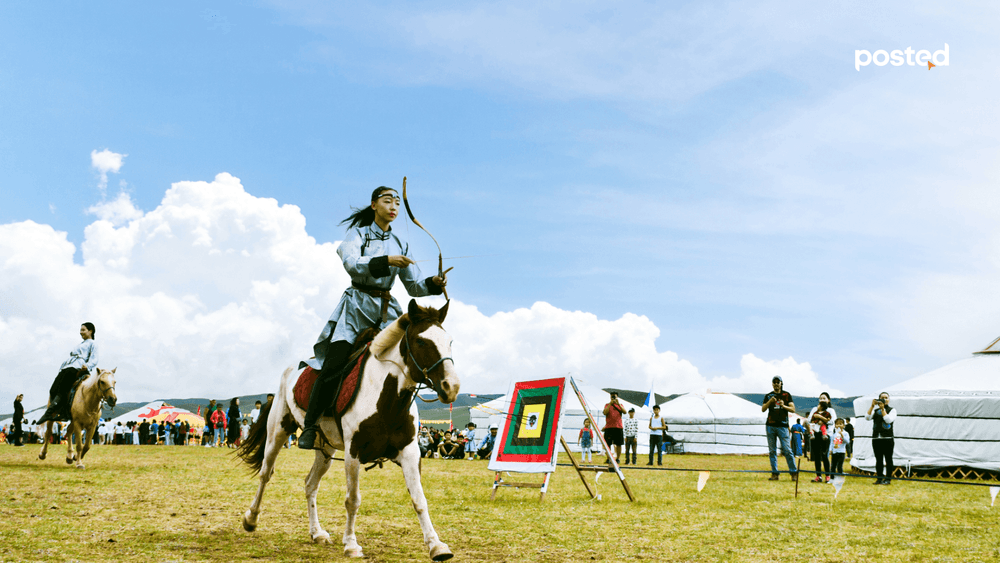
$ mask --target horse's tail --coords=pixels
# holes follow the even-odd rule
[[[260,472],[265,456],[265,451],[268,435],[268,419],[274,400],[267,402],[261,409],[257,420],[251,427],[246,438],[236,450],[235,454],[252,469],[255,474]]]

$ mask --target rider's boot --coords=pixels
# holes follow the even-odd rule
[[[309,405],[304,420],[304,428],[298,439],[298,449],[315,449],[315,443],[319,433],[318,420],[323,412],[333,401],[337,386],[335,377],[322,378],[322,373],[317,378],[311,391]]]
[[[50,404],[42,416],[38,420],[36,424],[43,424],[51,420],[56,420],[56,415],[62,410],[61,401],[61,394],[57,394],[50,399]]]
[[[330,344],[326,351],[326,357],[311,391],[308,409],[304,418],[303,431],[298,440],[297,444],[300,449],[316,449],[316,441],[319,432],[318,420],[324,411],[333,403],[334,395],[337,391],[339,380],[338,376],[346,363],[352,347],[351,343],[344,341],[335,341]]]

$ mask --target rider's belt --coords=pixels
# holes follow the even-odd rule
[[[357,290],[376,298],[381,298],[381,304],[380,310],[381,322],[383,325],[387,320],[388,308],[391,298],[390,292],[382,288],[355,283],[352,283],[352,287]]]

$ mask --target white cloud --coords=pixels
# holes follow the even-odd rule
[[[127,194],[90,208],[99,219],[85,228],[81,264],[73,262],[75,246],[52,227],[28,221],[0,226],[0,344],[2,395],[25,392],[28,406],[41,405],[59,364],[76,342],[79,323],[95,322],[102,367],[118,367],[118,391],[122,401],[189,396],[224,397],[275,390],[282,369],[311,354],[312,343],[349,282],[332,243],[318,244],[306,231],[305,219],[298,207],[248,195],[238,179],[223,172],[211,182],[179,182],[172,185],[157,208],[145,213],[135,208]],[[467,391],[504,392],[510,380],[571,373],[593,385],[647,390],[652,383],[661,394],[713,387],[722,390],[765,390],[772,371],[783,374],[798,393],[817,381],[809,366],[790,359],[767,363],[748,355],[742,361],[743,376],[730,382],[704,379],[693,364],[655,346],[660,331],[647,317],[630,314],[609,322],[586,312],[561,310],[541,301],[528,308],[486,316],[475,307],[453,299],[446,327],[455,339],[455,361]],[[405,305],[407,298],[401,284],[396,284],[396,295]],[[424,300],[441,305],[440,297]]]
[[[87,209],[87,213],[95,215],[102,221],[106,221],[115,226],[119,226],[127,222],[141,218],[143,215],[142,211],[136,208],[133,203],[129,194],[125,191],[121,191],[115,200],[108,202],[103,202],[94,205]]]
[[[99,187],[103,193],[107,186],[108,176],[109,172],[118,174],[123,164],[123,160],[127,155],[113,152],[107,149],[100,151],[92,150],[91,155],[92,166],[99,174],[100,180]]]
[[[834,397],[844,397],[844,393],[823,383],[808,362],[798,363],[791,357],[780,360],[765,361],[750,353],[743,356],[740,362],[741,373],[739,378],[716,377],[711,380],[711,389],[730,392],[757,393],[770,392],[772,378],[777,375],[782,377],[784,389],[797,396],[817,396],[822,392],[827,392]]]

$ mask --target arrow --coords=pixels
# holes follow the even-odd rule
[[[444,257],[443,260],[448,260],[465,259],[472,258],[489,257],[500,256],[500,254],[491,254],[487,255],[474,255],[462,256],[448,257]],[[430,259],[423,260],[416,260],[415,262],[417,263],[430,261]]]
[[[928,66],[928,70],[936,66],[936,65],[929,61],[927,62]]]

